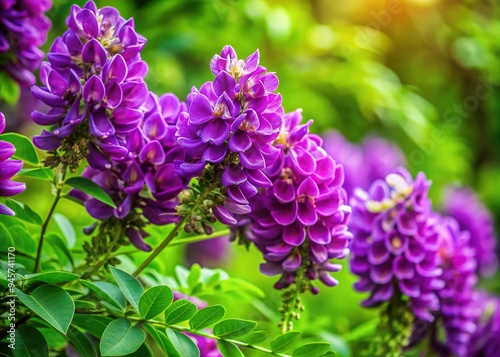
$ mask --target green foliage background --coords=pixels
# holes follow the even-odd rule
[[[434,182],[430,194],[438,208],[443,186],[448,183],[460,183],[473,187],[500,222],[500,40],[500,5],[494,0],[354,0],[348,1],[306,0],[108,0],[96,2],[99,7],[109,5],[117,7],[125,18],[134,16],[137,30],[149,40],[142,54],[149,66],[147,81],[150,89],[158,93],[172,92],[183,99],[193,85],[198,86],[212,78],[208,61],[226,44],[231,44],[242,58],[260,48],[262,64],[278,75],[286,111],[303,108],[305,119],[315,118],[314,131],[321,133],[334,129],[339,130],[351,140],[358,141],[368,134],[375,133],[396,142],[405,151],[412,174],[422,170]],[[337,345],[340,356],[357,355],[348,350],[340,336],[349,339],[349,332],[356,326],[375,317],[375,313],[361,308],[358,303],[363,297],[352,290],[353,277],[345,268],[337,277],[341,284],[335,288],[322,288],[319,296],[306,296],[306,310],[296,327],[306,334],[318,334]],[[228,308],[228,316],[255,319],[276,333],[275,321],[281,295],[272,288],[275,279],[259,274],[260,254],[252,247],[248,253],[242,246],[232,246],[230,254],[220,265],[233,277],[245,279],[259,286],[267,294],[261,303],[243,303],[234,299],[210,299],[214,303],[222,301]],[[54,7],[49,13],[53,26],[46,49],[55,37],[62,34],[72,1],[54,0]],[[32,181],[22,199],[44,216],[50,203],[49,193],[37,188],[44,183]],[[80,228],[92,222],[84,210],[70,202],[63,202],[58,209],[77,223],[77,246],[84,240]],[[171,273],[175,265],[183,262],[183,248],[176,246],[166,250],[154,265],[163,274]],[[169,228],[161,227],[153,230],[149,243],[154,246]],[[500,286],[494,277],[481,284],[492,291],[500,292]],[[40,128],[24,127],[25,132],[36,133]]]

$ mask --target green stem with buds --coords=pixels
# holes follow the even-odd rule
[[[47,229],[50,221],[54,213],[56,207],[58,203],[61,198],[62,191],[64,184],[65,177],[67,172],[67,168],[65,165],[62,169],[62,173],[60,181],[58,183],[54,182],[56,189],[56,195],[54,200],[50,208],[47,216],[45,220],[42,225],[41,230],[34,266],[34,273],[37,273],[40,267],[40,263],[45,235]]]

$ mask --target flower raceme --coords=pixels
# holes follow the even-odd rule
[[[233,48],[225,45],[220,54],[213,57],[210,67],[215,77],[214,81],[203,84],[200,89],[193,88],[187,99],[187,110],[181,114],[177,126],[177,139],[180,146],[186,149],[188,154],[187,161],[176,161],[176,171],[180,176],[187,177],[201,176],[202,180],[212,177],[217,178],[223,185],[226,199],[213,207],[213,212],[223,224],[236,224],[235,215],[250,212],[249,199],[256,195],[259,189],[272,186],[270,181],[263,170],[272,165],[279,151],[271,144],[278,135],[282,122],[283,110],[281,104],[281,95],[274,93],[278,86],[278,80],[275,74],[266,72],[265,68],[259,65],[259,51],[255,52],[245,60],[238,59]]]
[[[36,1],[22,0],[0,0],[0,57],[5,58],[0,65],[0,70],[6,70],[21,86],[30,86],[36,83],[36,79],[33,73],[39,66],[45,54],[39,48],[46,42],[47,34],[51,27],[51,21],[44,15],[52,6],[51,0],[40,0]]]
[[[416,317],[424,321],[434,321],[434,313],[440,306],[437,291],[445,286],[441,278],[442,270],[439,264],[439,235],[435,226],[437,222],[433,214],[430,201],[427,196],[430,185],[423,173],[419,173],[414,181],[406,169],[400,168],[386,176],[385,180],[376,180],[367,191],[356,189],[352,198],[353,217],[351,227],[354,237],[351,247],[352,253],[350,264],[352,272],[361,278],[354,286],[358,291],[371,293],[369,298],[363,302],[364,306],[375,306],[388,301],[395,295],[396,289],[410,299],[410,307]]]
[[[74,169],[88,150],[87,145],[115,158],[122,158],[128,153],[123,136],[137,128],[144,115],[143,105],[149,94],[144,79],[147,72],[147,64],[141,60],[140,53],[146,42],[144,38],[135,32],[133,19],[126,20],[122,18],[117,10],[112,7],[97,8],[94,2],[90,1],[81,8],[74,4],[66,21],[68,29],[62,37],[57,37],[50,49],[47,62],[42,63],[40,75],[43,86],[33,86],[32,94],[51,108],[47,113],[33,111],[32,118],[37,124],[53,127],[52,131],[44,130],[40,136],[33,137],[34,143],[43,150],[54,151],[60,148],[66,152],[73,151],[73,155],[82,153],[79,158],[68,158],[64,164]],[[60,158],[52,165],[57,166],[60,162]]]
[[[294,283],[300,283],[303,290],[308,289],[315,293],[319,290],[312,284],[312,280],[319,279],[328,286],[334,286],[338,283],[329,273],[340,270],[340,265],[334,264],[329,260],[347,257],[348,247],[351,236],[347,229],[350,213],[350,207],[346,205],[346,192],[342,189],[343,177],[343,170],[321,146],[322,142],[320,137],[309,133],[311,121],[301,125],[302,116],[300,110],[285,115],[282,130],[275,143],[279,151],[278,158],[271,167],[264,170],[272,182],[272,186],[264,189],[251,202],[252,211],[249,217],[241,219],[247,236],[263,253],[266,263],[261,265],[261,270],[264,274],[271,275],[282,274],[276,285],[278,289],[285,288]]]
[[[10,179],[21,170],[23,163],[21,160],[12,160],[11,158],[17,149],[10,143],[0,140],[0,197],[8,197],[16,195],[24,191],[26,187],[24,183],[13,181]],[[0,203],[0,214],[9,215],[14,215],[14,213],[11,209]],[[4,115],[0,111],[0,135],[5,130],[6,122]]]

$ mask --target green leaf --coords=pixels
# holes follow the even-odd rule
[[[214,335],[227,339],[234,338],[248,334],[256,328],[257,323],[253,321],[237,319],[227,319],[214,326],[213,331]]]
[[[197,312],[197,308],[195,304],[190,301],[183,299],[181,299],[174,302],[165,312],[165,318],[167,324],[173,324],[185,321],[191,319]]]
[[[82,280],[82,283],[98,295],[105,301],[119,309],[124,310],[126,306],[126,302],[125,297],[121,291],[116,285],[106,282],[93,282]]]
[[[264,340],[269,336],[266,330],[259,330],[258,331],[254,331],[238,339],[241,341],[250,344],[254,344],[258,342],[260,342]]]
[[[376,318],[362,323],[360,324],[341,337],[347,342],[361,340],[373,337],[377,333],[377,329],[380,323],[380,319]]]
[[[66,335],[66,333],[74,315],[75,306],[72,298],[65,290],[60,287],[53,285],[42,285],[33,290],[32,294],[28,295],[17,289],[16,290],[16,295],[21,302],[51,325],[57,330]]]
[[[189,356],[190,357],[200,357],[200,352],[196,344],[187,336],[180,332],[171,329],[167,329],[166,331],[169,339],[173,346],[180,356],[185,357]]]
[[[111,266],[110,268],[113,275],[120,289],[136,311],[139,312],[139,307],[138,307],[140,299],[144,292],[144,289],[137,279],[125,272],[121,270]]]
[[[76,234],[72,224],[67,217],[62,214],[58,213],[53,214],[53,218],[56,223],[60,229],[66,239],[69,248],[73,248],[75,244],[76,240]]]
[[[15,106],[19,99],[20,93],[20,87],[14,79],[8,75],[6,71],[0,71],[0,105],[3,100],[11,106]]]
[[[97,357],[97,352],[94,347],[94,346],[90,341],[86,335],[76,328],[70,326],[67,335],[72,346],[74,347],[81,357]]]
[[[9,247],[15,247],[13,238],[12,237],[7,228],[1,222],[0,224],[0,237],[2,237],[2,239],[0,239],[0,251],[3,252],[7,252]]]
[[[173,300],[173,294],[171,290],[168,286],[164,285],[159,285],[151,288],[146,291],[141,297],[139,301],[139,312],[141,316],[145,319],[150,319],[155,317],[167,309],[171,304]]]
[[[297,343],[299,342],[302,336],[302,333],[297,331],[292,331],[281,335],[277,337],[272,341],[270,345],[272,350],[278,352],[285,351],[291,348]]]
[[[234,293],[241,295],[241,293],[245,293],[249,294],[254,297],[262,298],[266,297],[263,291],[254,285],[244,280],[235,278],[231,278],[227,280],[222,280],[220,283],[220,289],[218,289],[219,292],[223,292]]]
[[[195,263],[191,266],[189,274],[186,280],[187,283],[189,288],[192,289],[197,285],[201,277],[201,267],[200,265]]]
[[[292,352],[292,357],[318,357],[323,355],[329,351],[331,347],[330,343],[314,342],[316,343],[312,343],[306,344],[296,349]]]
[[[110,197],[102,188],[92,181],[86,178],[80,177],[72,177],[65,181],[66,185],[70,186],[90,195],[96,199],[114,208],[117,208],[113,201]]]
[[[41,226],[43,223],[43,221],[39,214],[33,210],[27,205],[12,199],[6,199],[6,206],[13,210],[16,218],[32,224],[39,225]]]
[[[126,319],[118,319],[111,322],[106,328],[102,336],[100,343],[100,351],[102,356],[121,356],[135,352],[142,345],[146,338],[145,332],[140,328],[136,326],[132,326],[132,323]]]
[[[30,168],[28,169],[23,169],[18,172],[16,176],[19,176],[49,181],[53,182],[55,177],[54,174],[53,170],[49,168]]]
[[[189,324],[193,330],[200,330],[207,327],[220,320],[225,316],[225,310],[223,306],[219,305],[214,305],[202,309],[197,312],[195,316],[190,319]]]
[[[217,341],[217,346],[219,350],[223,357],[244,357],[244,355],[240,349],[237,346],[230,342],[222,340],[218,340],[220,341]]]
[[[9,229],[9,233],[13,239],[15,236],[15,245],[16,251],[19,251],[29,255],[35,253],[37,248],[35,241],[31,235],[23,227],[19,226],[14,226]]]
[[[23,324],[15,328],[15,347],[12,351],[14,357],[47,357],[49,352],[47,343],[43,335],[35,328],[31,326]]]
[[[144,327],[148,333],[155,341],[162,350],[166,352],[169,352],[169,349],[173,349],[173,346],[166,335],[166,334],[153,327],[152,325],[148,324],[143,324]],[[168,353],[169,357],[172,356],[170,355],[172,354]]]
[[[46,272],[26,275],[25,277],[28,282],[39,281],[44,282],[50,284],[58,284],[76,280],[80,278],[79,275],[63,271],[49,271],[51,272]]]
[[[65,348],[67,344],[66,337],[62,334],[51,327],[41,327],[34,325],[38,330],[44,337],[46,341],[49,348],[49,351],[53,349],[60,349]],[[46,326],[45,323],[44,326]]]
[[[35,165],[39,165],[39,158],[35,148],[31,140],[25,136],[17,133],[6,133],[1,135],[0,136],[0,140],[9,142],[15,146],[16,151],[12,157],[14,159],[18,159],[31,164]]]
[[[72,325],[80,328],[85,331],[89,333],[96,338],[100,339],[106,328],[113,320],[112,318],[104,316],[93,315],[81,314],[75,314],[74,319],[73,317]]]
[[[78,309],[95,309],[97,306],[93,302],[81,300],[74,300],[75,302],[75,308]]]
[[[73,256],[68,248],[67,244],[58,234],[52,233],[50,233],[45,236],[46,241],[51,245],[57,255],[61,258],[58,259],[64,260],[64,257],[68,259],[72,266],[74,266],[74,263]]]

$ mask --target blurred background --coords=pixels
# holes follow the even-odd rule
[[[137,30],[149,40],[142,54],[149,66],[148,86],[155,93],[173,92],[183,100],[193,84],[198,87],[212,78],[208,61],[227,44],[232,45],[242,59],[259,48],[263,65],[279,76],[285,111],[303,108],[304,119],[314,118],[313,131],[319,134],[338,131],[349,141],[360,143],[367,135],[385,138],[401,149],[408,167],[413,174],[423,170],[432,182],[431,195],[435,207],[439,208],[444,187],[451,183],[472,187],[500,223],[500,3],[495,0],[354,0],[347,1],[306,0],[111,0],[97,2],[98,7],[109,5],[117,7],[125,18],[134,17]],[[307,334],[319,335],[335,344],[340,356],[356,356],[349,344],[353,328],[374,318],[376,313],[358,306],[363,297],[351,288],[355,280],[346,267],[337,277],[341,284],[334,288],[322,287],[319,296],[306,296],[306,311],[296,326]],[[219,260],[202,263],[225,269],[231,276],[251,281],[265,292],[266,298],[252,304],[228,299],[229,315],[260,320],[261,326],[277,333],[275,314],[280,305],[280,293],[272,289],[275,279],[261,275],[257,267],[263,258],[255,249],[231,245]],[[29,134],[39,133],[40,129],[29,125],[30,92],[22,94],[21,107],[14,108],[4,104],[0,108],[10,120],[9,125]],[[54,0],[53,8],[48,14],[54,24],[45,51],[54,38],[65,31],[65,20],[73,0]],[[162,273],[169,274],[175,265],[186,261],[183,246],[167,249],[155,266]],[[59,209],[80,225],[75,227],[79,239],[83,239],[80,228],[93,222],[82,208],[70,202],[64,202]],[[46,214],[48,201],[44,200],[40,182],[34,182],[24,194],[27,201],[42,214]],[[500,292],[500,285],[494,275],[480,284],[493,292]],[[164,235],[165,228],[159,227],[149,241],[152,245]],[[383,150],[372,155],[386,155]],[[82,6],[85,1],[74,1]]]

